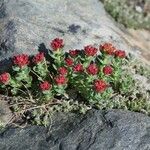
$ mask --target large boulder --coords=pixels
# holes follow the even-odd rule
[[[22,129],[9,128],[9,129],[1,133],[0,134],[0,150],[61,150],[150,150],[150,118],[142,114],[127,111],[115,110],[104,112],[96,110],[90,110],[86,115],[68,114],[65,113],[57,114],[52,117],[50,127],[48,128],[37,126],[33,126]]]
[[[83,0],[85,1],[77,0],[74,1],[70,0],[52,0],[54,1],[46,0],[1,0],[0,3],[0,61],[8,58],[18,53],[36,54],[39,47],[42,49],[49,48],[49,43],[53,38],[60,37],[64,39],[66,44],[65,50],[74,49],[74,48],[79,49],[83,48],[84,45],[91,44],[98,44],[101,42],[112,42],[119,48],[129,51],[131,51],[132,47],[128,43],[122,36],[123,33],[106,13],[101,2],[98,0]],[[2,64],[4,66],[9,61],[5,60]]]

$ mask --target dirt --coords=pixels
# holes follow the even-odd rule
[[[142,56],[150,63],[150,31],[142,29],[137,30],[131,29],[127,29],[127,30],[129,34],[125,36],[129,37],[128,38],[128,42],[133,46],[134,46],[138,47],[140,51]]]
[[[133,51],[135,50],[137,54],[137,50],[138,52],[139,53],[140,53],[141,58],[138,58],[138,59],[147,63],[150,65],[150,32],[149,30],[139,29],[138,30],[132,29],[127,29],[123,28],[122,32],[119,33],[122,38],[131,46],[132,46]]]

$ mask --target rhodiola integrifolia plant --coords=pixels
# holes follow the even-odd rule
[[[89,105],[93,105],[97,103],[101,102],[112,97],[115,93],[119,93],[123,89],[127,89],[130,84],[127,80],[127,84],[121,84],[120,80],[122,77],[122,65],[125,61],[126,55],[125,51],[116,49],[111,43],[106,43],[102,44],[97,48],[91,45],[87,45],[81,50],[69,50],[69,52],[66,52],[63,50],[64,46],[64,42],[62,39],[56,38],[50,44],[51,49],[48,53],[50,60],[45,55],[45,53],[41,52],[32,57],[25,54],[20,54],[13,57],[12,62],[13,62],[12,71],[9,73],[5,72],[0,75],[0,82],[1,88],[3,92],[7,92],[9,96],[14,95],[18,95],[29,96],[29,100],[34,106],[39,107],[45,105],[47,110],[50,106],[47,104],[61,104],[62,100],[61,99],[56,101],[56,97],[65,97],[67,100],[67,90],[71,88],[76,90],[84,99],[83,103]],[[25,104],[28,105],[28,103]]]

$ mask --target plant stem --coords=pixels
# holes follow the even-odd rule
[[[26,85],[22,82],[23,85],[27,91],[29,96],[30,101],[33,102],[34,102],[31,94]]]
[[[38,77],[38,79],[39,79],[44,82],[44,80],[36,73],[32,70],[30,71]]]

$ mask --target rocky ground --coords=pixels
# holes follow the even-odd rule
[[[103,42],[111,42],[120,49],[122,49],[135,55],[135,57],[145,62],[150,62],[149,51],[149,34],[144,34],[139,31],[136,31],[141,35],[140,39],[133,31],[127,31],[124,27],[118,28],[120,27],[106,12],[102,3],[98,0],[88,0],[84,1],[78,0],[72,2],[72,0],[56,0],[52,1],[46,0],[0,0],[0,59],[1,63],[0,71],[4,70],[10,64],[8,59],[14,55],[20,53],[26,53],[32,55],[37,53],[38,49],[46,50],[49,46],[49,43],[53,38],[58,37],[64,38],[66,45],[65,50],[73,49],[77,48],[81,49],[84,45],[91,44],[97,45]],[[56,150],[100,150],[98,149],[107,150],[146,150],[150,149],[150,118],[142,114],[126,111],[114,110],[106,112],[92,110],[84,116],[80,116],[77,114],[66,114],[64,113],[58,114],[51,119],[49,128],[50,129],[38,126],[30,126],[24,129],[17,128],[9,128],[0,132],[0,150],[6,150],[10,149],[21,150],[49,150],[47,149]],[[0,109],[1,117],[4,122],[7,122],[11,116],[4,112],[3,105],[0,101]],[[8,120],[2,117],[7,114]],[[142,41],[142,36],[145,37],[144,44]]]

